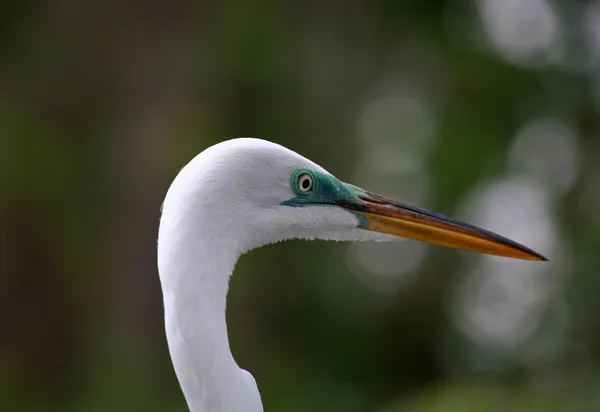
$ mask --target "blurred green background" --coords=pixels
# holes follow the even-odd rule
[[[183,411],[187,410],[170,362],[163,329],[161,294],[155,254],[160,205],[172,179],[186,162],[210,145],[232,137],[256,136],[282,144],[317,162],[343,180],[416,205],[467,220],[522,242],[550,258],[547,264],[486,257],[407,241],[394,244],[352,244],[294,241],[263,248],[243,257],[236,268],[227,307],[231,346],[239,365],[254,373],[267,411],[425,412],[512,411],[597,411],[600,401],[600,1],[491,0],[243,2],[143,1],[5,1],[0,12],[0,271],[0,409],[4,411]]]

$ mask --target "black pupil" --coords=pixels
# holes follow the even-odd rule
[[[306,177],[302,180],[301,184],[302,188],[306,190],[310,187],[310,179]]]

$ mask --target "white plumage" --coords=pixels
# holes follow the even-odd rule
[[[432,241],[440,244],[440,236],[449,236],[456,223],[443,230],[429,225],[433,218],[422,214],[423,223],[411,223],[419,213],[384,198],[368,198],[371,194],[353,186],[341,183],[321,167],[296,153],[279,145],[258,139],[242,138],[227,141],[208,148],[182,169],[169,188],[163,206],[158,238],[158,265],[164,300],[166,334],[175,371],[190,410],[194,412],[261,412],[263,408],[256,382],[250,373],[238,367],[230,351],[225,314],[229,279],[238,259],[243,253],[266,244],[294,238],[349,240],[388,240],[399,234],[425,241],[433,230],[437,231]],[[348,194],[340,195],[339,189],[332,189],[331,196],[340,198],[338,204],[332,201],[291,207],[282,203],[299,196],[292,188],[291,176],[302,168],[320,175],[322,179],[338,182]],[[466,242],[464,234],[454,246],[480,251],[483,246],[472,247],[476,241],[487,247],[503,242],[506,250],[520,246],[489,233],[473,231],[471,243]],[[448,222],[444,216],[431,215],[440,222]],[[379,208],[376,210],[358,211],[359,208]],[[488,252],[509,255],[504,250]],[[398,214],[403,212],[408,220],[404,221]]]
[[[295,169],[306,168],[328,174],[323,168],[296,153],[281,146],[260,139],[242,138],[227,141],[213,146],[201,153],[182,169],[172,184],[164,201],[158,239],[158,264],[164,299],[166,332],[173,364],[191,412],[251,412],[263,410],[256,384],[252,376],[238,367],[230,352],[226,327],[225,310],[229,278],[238,259],[246,251],[271,243],[293,238],[351,240],[392,238],[387,235],[357,229],[357,217],[340,208],[315,206],[303,208],[291,208],[280,204],[295,196],[290,186],[290,175]]]

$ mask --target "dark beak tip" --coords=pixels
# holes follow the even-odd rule
[[[548,262],[549,262],[549,259],[539,253],[533,251],[529,251],[529,254],[535,258],[531,260],[537,261]]]
[[[538,261],[547,262],[550,260],[543,255],[542,254],[530,249],[527,249],[527,252],[535,258],[534,260]]]

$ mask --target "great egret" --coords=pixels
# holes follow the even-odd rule
[[[166,334],[174,369],[191,412],[260,412],[263,408],[256,382],[250,373],[238,367],[230,351],[225,314],[229,279],[239,257],[249,250],[271,243],[293,238],[343,240],[390,240],[397,236],[483,253],[530,260],[546,260],[543,256],[519,244],[493,233],[450,218],[388,199],[341,181],[313,162],[286,148],[267,141],[250,138],[239,138],[219,143],[203,151],[181,170],[170,187],[164,201],[158,237],[158,265],[164,300]]]

